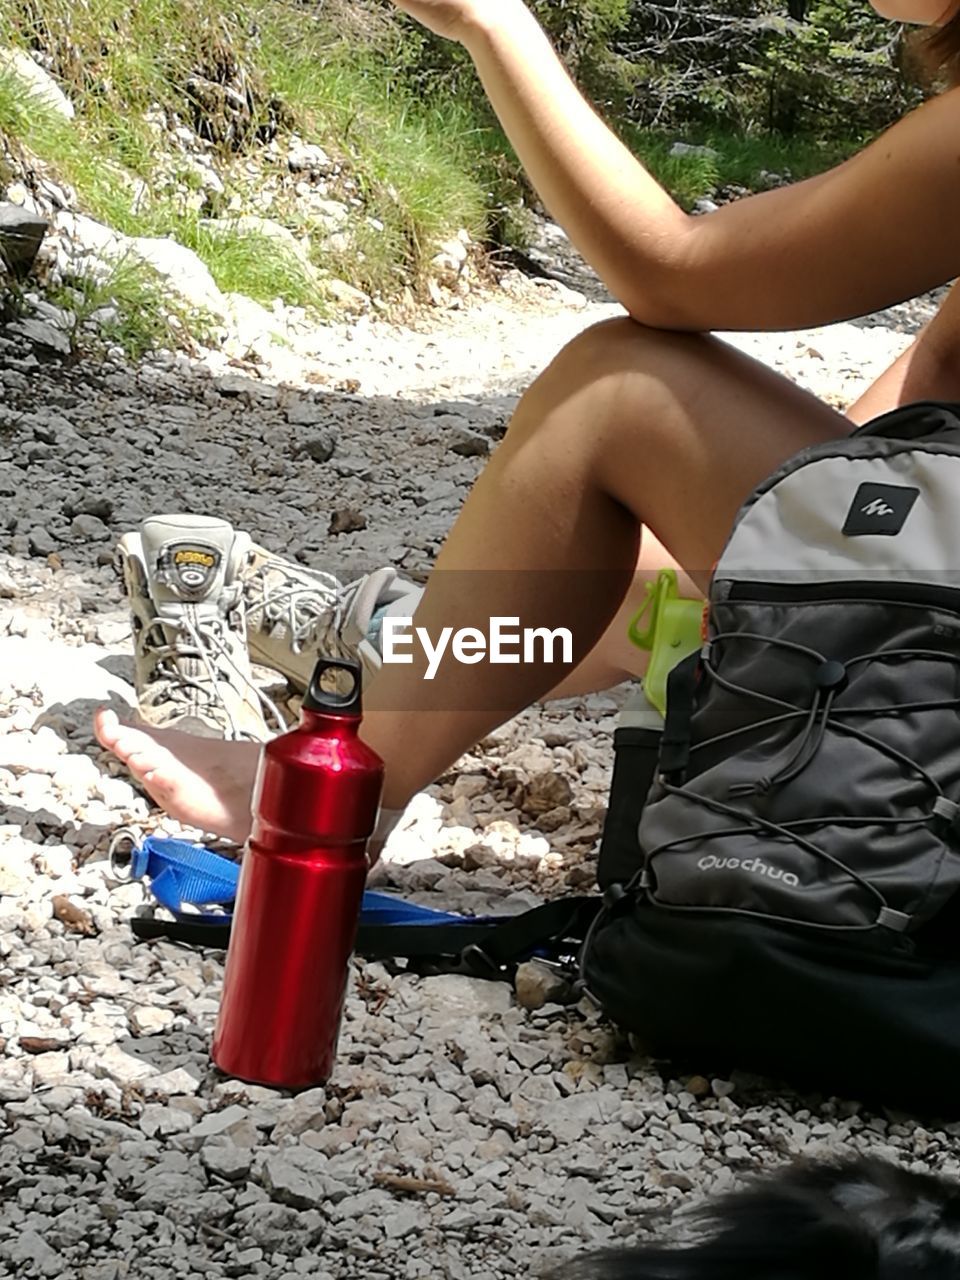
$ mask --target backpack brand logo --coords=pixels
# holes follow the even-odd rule
[[[697,862],[698,869],[702,871],[730,869],[739,870],[780,882],[792,888],[800,887],[800,881],[796,874],[764,862],[760,857],[744,859],[711,855],[706,855]]]
[[[919,494],[919,489],[912,487],[865,482],[859,486],[848,511],[842,531],[845,536],[861,536],[868,535],[893,536],[900,533]]]
[[[894,514],[894,509],[883,502],[879,499],[875,499],[861,509],[864,514],[871,515],[889,515]]]

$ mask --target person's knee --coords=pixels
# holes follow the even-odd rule
[[[704,359],[706,339],[701,335],[652,329],[624,316],[595,323],[571,340],[527,391],[511,423],[508,438],[515,444],[534,433],[540,437],[554,431],[569,432],[572,421],[578,430],[588,427],[590,436],[597,442],[612,431],[627,430],[634,444],[641,444],[645,432],[655,433],[668,405],[688,394],[698,364]]]
[[[625,315],[598,322],[577,335],[559,354],[555,362],[595,377],[608,377],[623,373],[646,373],[655,379],[659,377],[669,380],[676,372],[703,359],[708,339],[701,334],[652,328]]]

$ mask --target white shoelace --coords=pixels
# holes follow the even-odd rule
[[[286,728],[286,722],[276,703],[255,684],[237,665],[232,656],[219,631],[213,631],[210,636],[212,644],[222,660],[232,669],[238,679],[256,696],[264,710],[272,716],[278,732],[283,732]],[[206,652],[203,657],[206,664],[209,660]],[[198,627],[197,634],[201,634]]]
[[[271,715],[279,732],[285,730],[286,722],[277,705],[237,666],[222,635],[223,621],[211,619],[199,624],[187,611],[177,620],[155,619],[142,635],[141,647],[153,660],[153,670],[167,682],[166,687],[154,683],[155,674],[142,696],[144,701],[156,705],[161,699],[186,703],[192,690],[206,706],[216,709],[226,717],[231,735],[235,739],[249,736],[238,724],[232,710],[223,698],[218,698],[216,692],[222,679],[230,673],[218,669],[216,659],[226,665],[243,687],[253,693],[266,712]],[[176,664],[186,658],[197,659],[203,664],[210,685],[184,674]],[[164,626],[176,626],[178,631],[177,642],[173,643],[167,640]],[[190,645],[180,643],[179,632],[185,633]],[[156,632],[161,643],[149,639],[151,632]]]
[[[316,647],[320,631],[325,631],[324,640],[332,629],[339,641],[342,627],[364,579],[360,578],[344,586],[331,574],[317,573],[324,586],[310,587],[297,583],[287,589],[272,593],[263,601],[263,613],[271,632],[278,623],[285,624],[293,653],[299,655],[305,646]],[[330,594],[324,595],[324,587]]]

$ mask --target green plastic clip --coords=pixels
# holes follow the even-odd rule
[[[676,572],[670,568],[659,571],[656,580],[648,585],[644,602],[629,624],[629,638],[637,647],[649,651],[650,658],[643,681],[644,691],[651,704],[665,717],[666,711],[667,678],[674,665],[702,646],[703,602],[680,597]]]

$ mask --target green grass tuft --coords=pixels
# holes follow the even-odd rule
[[[194,339],[202,339],[211,325],[210,318],[187,308],[181,300],[167,289],[161,276],[150,265],[126,255],[115,262],[107,273],[91,271],[50,292],[50,298],[71,316],[72,324],[68,334],[73,350],[78,352],[94,341],[119,346],[130,359],[137,360],[150,351],[160,349],[192,349]],[[96,340],[90,323],[96,322]]]
[[[317,281],[312,270],[281,242],[267,235],[217,226],[214,221],[189,218],[180,221],[176,229],[178,240],[196,253],[206,265],[221,291],[241,293],[265,305],[279,298],[289,305],[307,307],[316,306],[318,301]]]
[[[666,138],[627,125],[623,130],[624,139],[678,202],[688,209],[699,199],[724,185],[739,185],[751,190],[762,189],[765,184],[764,174],[775,174],[795,181],[823,171],[854,153],[861,145],[854,141],[840,140],[826,144],[810,139],[787,139],[772,135],[710,134],[682,139],[690,144],[712,148],[716,156],[684,155],[674,156],[669,153],[677,136]]]
[[[418,101],[391,70],[390,61],[377,56],[377,34],[363,52],[345,42],[331,43],[320,22],[302,18],[299,39],[293,39],[283,25],[263,31],[264,80],[272,93],[291,105],[301,131],[348,157],[358,180],[366,218],[383,224],[382,231],[361,219],[352,250],[321,253],[320,261],[362,288],[389,293],[421,275],[438,242],[463,227],[479,238],[485,231],[488,201],[484,172],[476,172],[476,152],[471,135],[478,127],[471,111],[454,100]]]

